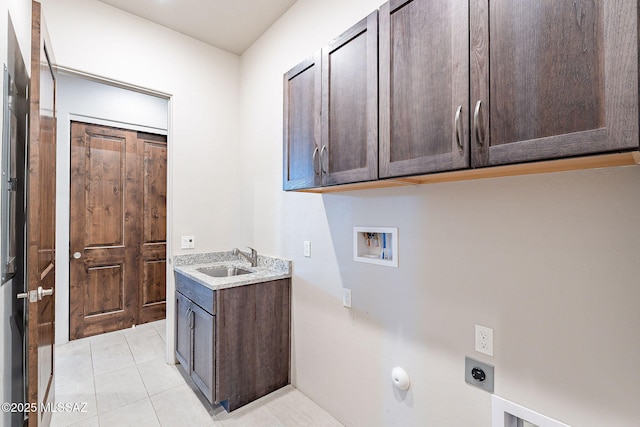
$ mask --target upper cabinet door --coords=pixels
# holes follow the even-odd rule
[[[555,158],[638,147],[638,76],[637,1],[627,0],[614,2],[586,0],[471,0],[471,28],[472,158],[474,166],[486,166]]]
[[[355,25],[337,38],[322,50],[322,145],[320,152],[323,185],[330,185],[372,180],[378,178],[378,15],[377,10]]]
[[[428,0],[392,0],[380,7],[380,178],[461,169],[469,166],[469,9],[467,0],[438,1]]]
[[[299,64],[284,75],[284,111],[283,190],[290,190],[310,188],[321,185],[320,164],[320,154],[321,130],[320,125],[321,111],[321,55],[318,51],[313,57],[306,60]]]

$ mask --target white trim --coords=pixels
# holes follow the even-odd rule
[[[166,259],[167,276],[166,285],[166,350],[165,359],[168,364],[174,365],[178,363],[175,353],[176,343],[176,314],[175,283],[173,269],[173,198],[173,181],[174,159],[175,147],[173,133],[173,97],[168,98],[167,125],[167,147],[168,151],[167,155],[168,159],[167,170],[167,204]]]
[[[132,130],[168,136],[168,132],[166,129],[137,125],[133,123],[128,123],[99,118],[80,114],[70,113],[68,115],[70,121],[77,121],[91,124],[107,126],[122,129]]]
[[[492,395],[492,427],[518,427],[518,418],[533,424],[539,427],[571,427],[568,425],[560,422],[500,397],[496,395]]]
[[[94,74],[71,68],[54,64],[53,67],[55,71],[59,73],[81,77],[85,79],[133,91],[144,94],[163,98],[169,100],[172,95],[167,93],[132,84],[121,81],[100,76]]]

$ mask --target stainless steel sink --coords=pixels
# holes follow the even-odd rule
[[[215,267],[201,267],[196,270],[212,277],[227,277],[240,275],[252,273],[253,272],[238,267],[232,266],[228,267],[220,266]]]

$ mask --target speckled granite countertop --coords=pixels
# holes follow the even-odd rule
[[[259,255],[257,267],[251,267],[250,263],[240,256],[233,255],[231,251],[226,252],[217,252],[181,255],[174,256],[173,261],[174,270],[192,279],[213,290],[229,288],[292,277],[292,265],[291,261],[278,258]],[[252,272],[247,274],[227,277],[212,277],[196,270],[203,267],[228,267],[236,266]]]

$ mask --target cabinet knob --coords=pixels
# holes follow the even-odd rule
[[[73,254],[73,258],[76,259],[80,259],[82,255],[81,252],[74,252]]]

